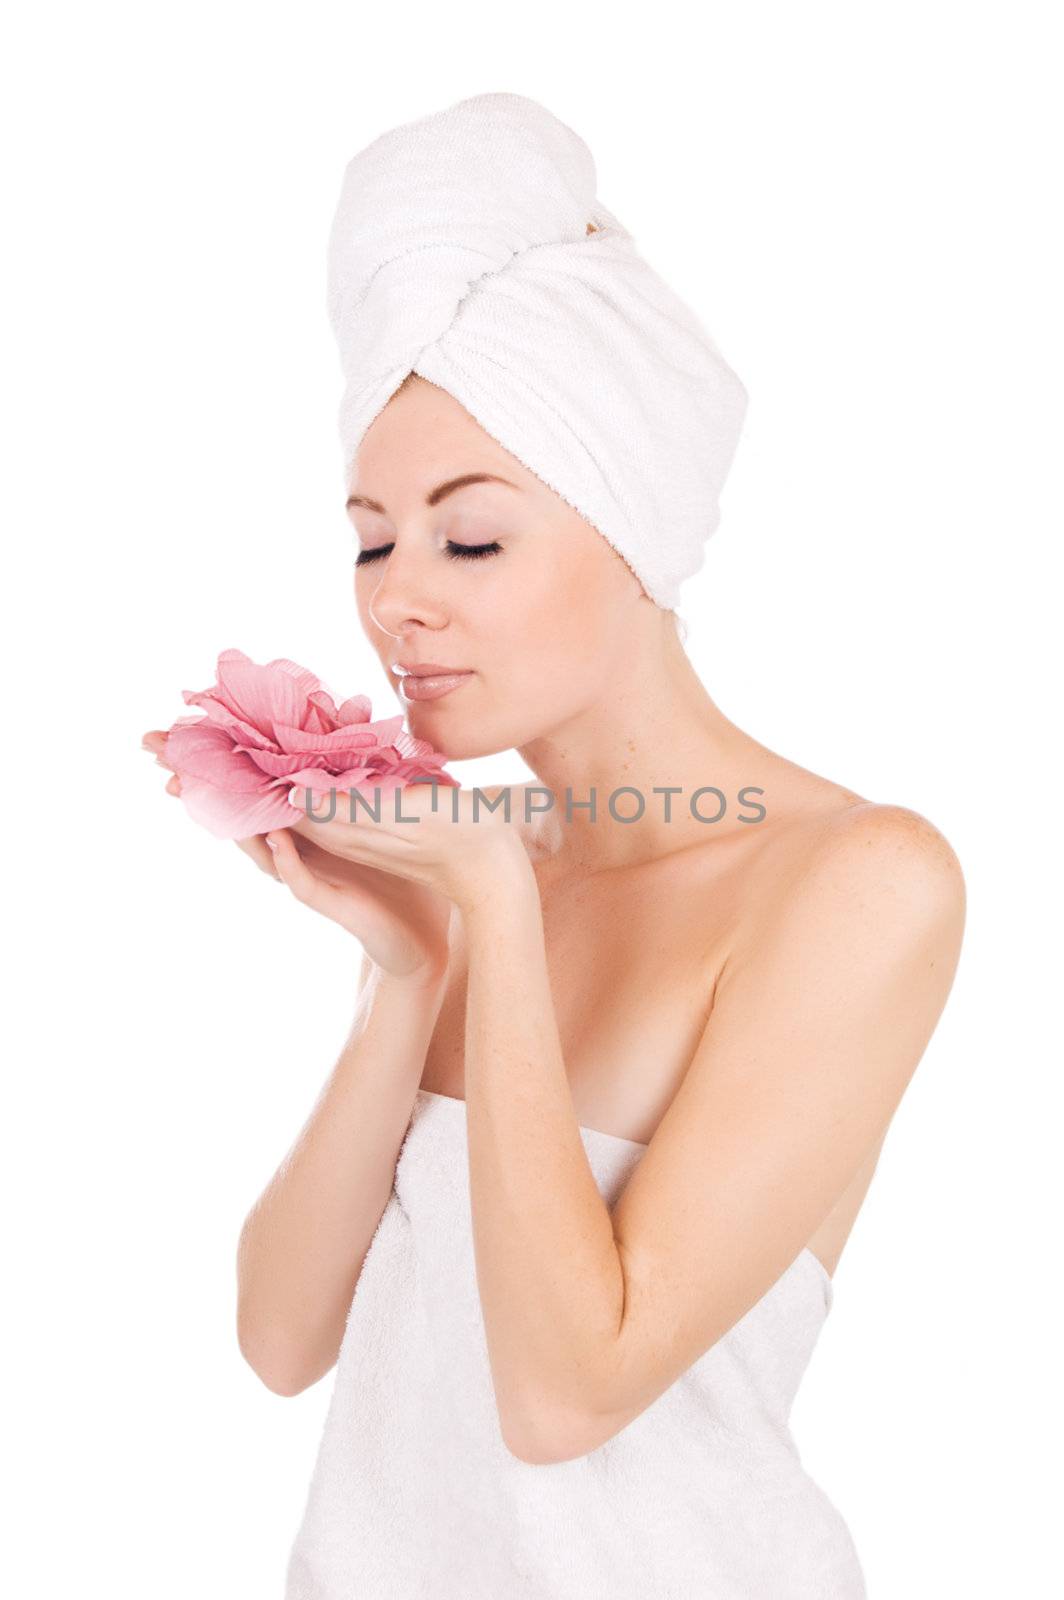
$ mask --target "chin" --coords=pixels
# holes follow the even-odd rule
[[[410,728],[416,737],[428,739],[443,756],[446,762],[475,759],[479,757],[495,754],[510,747],[470,730],[467,734],[449,729],[445,738],[437,731],[434,738],[432,729],[415,727],[411,721]]]
[[[494,730],[485,727],[482,719],[473,720],[456,716],[452,718],[433,711],[430,705],[409,708],[406,721],[410,732],[414,737],[426,740],[448,761],[467,760],[498,753],[512,747],[512,741],[507,730]]]

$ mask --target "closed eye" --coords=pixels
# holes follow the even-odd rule
[[[501,551],[502,546],[496,541],[481,545],[464,546],[456,544],[452,541],[447,541],[446,552],[449,558],[463,560],[480,559]],[[383,546],[360,550],[356,559],[356,566],[366,564],[384,558],[393,547],[391,543]]]

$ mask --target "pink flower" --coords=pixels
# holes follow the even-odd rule
[[[228,649],[217,657],[217,683],[202,692],[182,691],[184,703],[202,707],[205,717],[181,716],[167,732],[164,763],[181,777],[181,798],[192,818],[221,839],[245,838],[296,823],[306,815],[286,798],[293,786],[306,786],[316,796],[327,796],[330,788],[365,790],[372,805],[376,787],[385,795],[421,776],[432,776],[442,785],[459,787],[457,779],[442,770],[444,757],[426,741],[414,738],[404,727],[402,714],[375,723],[370,720],[371,702],[365,695],[347,699],[338,708],[330,692],[311,672],[284,658],[259,666],[238,649]]]

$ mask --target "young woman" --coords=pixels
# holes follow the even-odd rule
[[[407,710],[409,729],[453,761],[516,748],[538,782],[478,793],[412,785],[376,819],[339,792],[331,821],[313,804],[298,825],[240,845],[300,901],[355,936],[364,953],[356,1023],[304,1128],[245,1224],[239,1254],[239,1339],[246,1358],[274,1392],[294,1396],[337,1367],[324,1436],[288,1574],[287,1600],[486,1596],[858,1600],[866,1588],[846,1522],[802,1466],[787,1424],[792,1401],[833,1297],[832,1277],[869,1185],[886,1131],[944,1007],[958,958],[964,917],[964,880],[952,849],[931,822],[903,806],[875,803],[770,751],[720,712],[685,654],[674,610],[653,599],[634,561],[472,416],[447,388],[411,371],[361,433],[348,480],[359,622]]]

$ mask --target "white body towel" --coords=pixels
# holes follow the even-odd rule
[[[315,1471],[288,1565],[287,1600],[867,1600],[861,1568],[845,1521],[802,1465],[786,1419],[832,1300],[832,1281],[813,1253],[805,1249],[755,1307],[631,1424],[588,1456],[552,1465],[529,1465],[512,1456],[501,1440],[475,1274],[464,1101],[419,1090],[396,1170],[394,1188],[365,1261],[349,1314]],[[612,1135],[580,1130],[600,1192],[611,1207],[647,1147]]]

